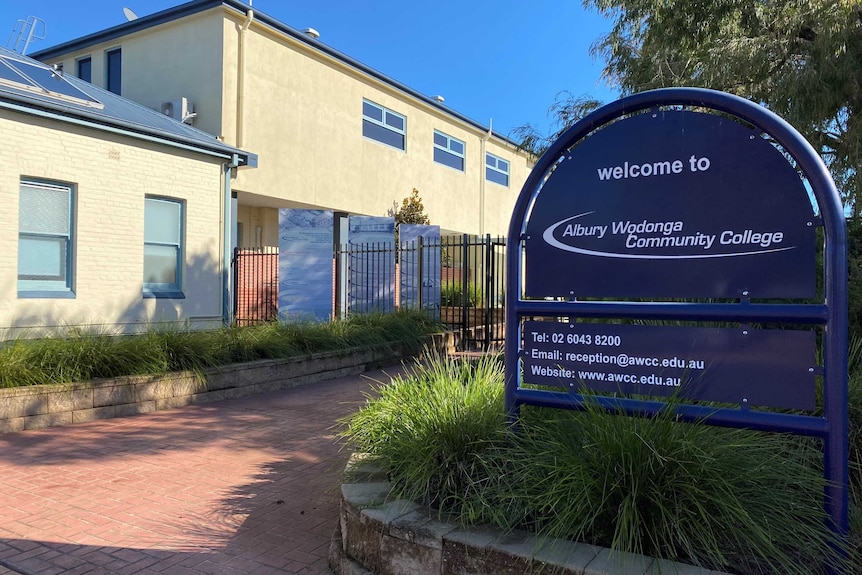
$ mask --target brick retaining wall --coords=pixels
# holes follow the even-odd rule
[[[398,344],[343,351],[329,352],[282,360],[265,360],[213,368],[202,373],[186,372],[152,375],[131,376],[80,383],[29,386],[0,389],[0,433],[71,424],[99,419],[127,416],[194,404],[234,398],[280,390],[296,386],[355,374],[395,363],[412,355],[406,345]],[[441,351],[453,351],[452,334],[440,334],[432,337],[430,345]]]
[[[353,455],[344,474],[339,527],[330,547],[329,565],[335,575],[500,575],[533,574],[566,575],[730,575],[690,565],[560,539],[542,538],[524,531],[505,532],[489,526],[463,526],[440,517],[434,511],[411,502],[392,498],[386,473],[372,463],[366,463],[361,455]]]

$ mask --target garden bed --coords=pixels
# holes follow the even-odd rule
[[[385,344],[370,347],[318,353],[288,359],[262,360],[207,369],[200,372],[189,371],[159,375],[128,376],[78,383],[26,386],[0,389],[0,433],[63,425],[150,412],[193,404],[222,400],[269,392],[354,374],[394,363],[411,355],[413,347],[403,344]],[[431,336],[428,344],[440,351],[448,352],[454,348],[451,333]]]
[[[391,485],[386,481],[386,474],[374,466],[362,463],[362,457],[354,457],[348,465],[343,486],[339,529],[330,547],[330,567],[336,575],[368,574],[409,575],[420,573],[432,575],[490,575],[524,573],[551,573],[555,575],[724,575],[698,567],[559,539],[542,538],[524,531],[505,532],[494,528],[481,526],[465,528],[454,522],[441,521],[436,512],[408,501],[390,498]]]
[[[345,481],[341,548],[346,561],[356,561],[362,568],[384,575],[413,572],[459,574],[544,572],[546,559],[536,559],[546,542],[566,541],[588,543],[570,552],[583,556],[573,565],[553,563],[551,572],[631,575],[657,572],[704,574],[710,569],[750,575],[770,573],[805,575],[824,573],[823,564],[834,561],[835,573],[860,573],[855,541],[859,522],[853,519],[848,561],[837,555],[840,544],[829,530],[822,507],[824,480],[816,462],[821,458],[817,445],[786,436],[678,422],[671,408],[652,418],[622,417],[590,402],[582,412],[522,406],[516,430],[509,424],[504,404],[504,370],[498,357],[488,356],[472,361],[444,358],[422,363],[378,386],[363,408],[342,420],[340,435],[354,452],[365,453],[385,474]],[[665,560],[689,565],[685,569],[666,566]],[[459,529],[437,525],[443,517]],[[603,570],[614,557],[627,558]],[[514,549],[516,558],[497,556]],[[416,536],[426,542],[415,548]]]

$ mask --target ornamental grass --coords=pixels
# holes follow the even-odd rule
[[[124,335],[102,328],[74,328],[62,329],[43,337],[31,339],[21,337],[0,343],[0,387],[8,387],[89,381],[93,379],[145,374],[156,375],[170,372],[190,370],[196,371],[227,364],[265,359],[282,359],[315,353],[386,344],[406,344],[416,350],[420,349],[424,338],[431,333],[442,331],[442,326],[418,311],[400,313],[353,315],[344,320],[320,323],[283,323],[275,322],[243,327],[234,326],[204,331],[175,327],[154,327],[141,334]]]
[[[503,405],[503,368],[499,358],[485,358],[477,363],[462,359],[434,358],[385,383],[380,382],[362,409],[342,421],[341,434],[353,449],[368,454],[388,471],[394,497],[414,500],[466,525],[485,522],[506,530],[525,529],[546,537],[564,538],[743,575],[812,575],[822,573],[824,558],[839,565],[838,545],[828,528],[823,507],[822,455],[819,444],[808,438],[730,429],[675,421],[670,409],[652,418],[625,417],[588,405],[584,411],[568,411],[524,406],[517,426],[508,426]],[[850,558],[836,573],[861,573],[857,547],[862,526],[858,506],[853,504]],[[851,429],[854,500],[859,501],[859,418]],[[862,381],[854,377],[852,401],[862,400]]]

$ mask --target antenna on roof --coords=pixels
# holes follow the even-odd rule
[[[138,18],[136,14],[132,9],[127,7],[123,7],[123,11],[125,18],[126,16],[127,21],[132,21]]]

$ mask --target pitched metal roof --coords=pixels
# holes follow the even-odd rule
[[[399,91],[483,132],[490,132],[496,138],[515,147],[518,143],[466,116],[366,65],[288,25],[255,9],[250,5],[237,0],[193,0],[180,5],[146,16],[33,53],[32,57],[41,60],[49,60],[99,44],[112,41],[135,32],[144,30],[219,6],[224,6],[243,13],[254,9],[255,21],[260,22],[314,49],[388,85]]]
[[[237,157],[241,165],[256,166],[257,156],[224,143],[213,136],[151,109],[48,66],[31,58],[0,48],[0,107],[26,113],[48,117],[59,121],[83,125],[96,129],[113,132],[227,158]],[[26,75],[21,77],[18,71]]]

